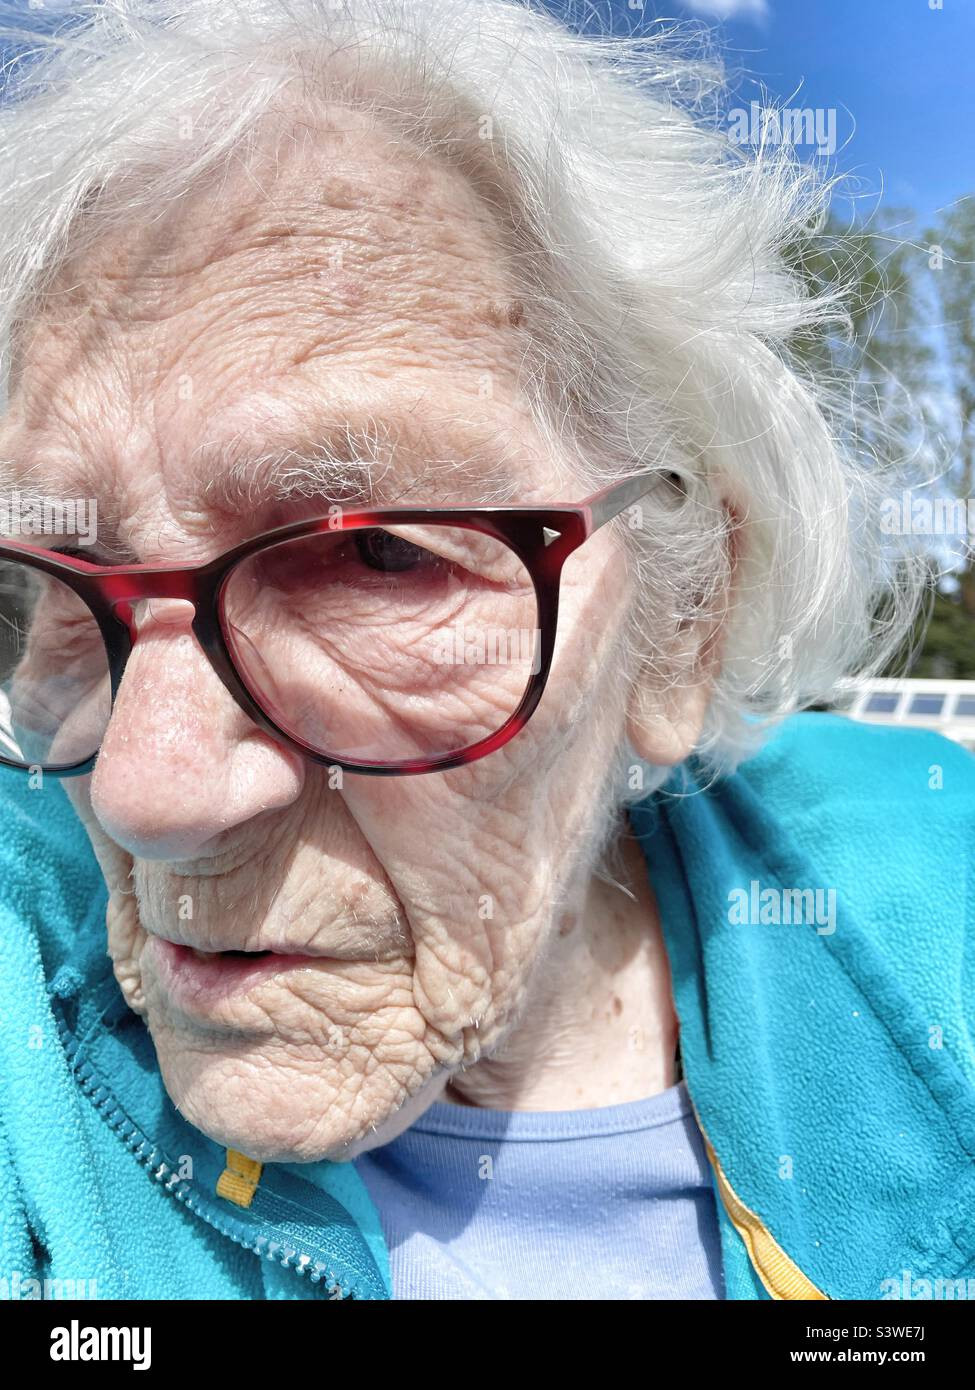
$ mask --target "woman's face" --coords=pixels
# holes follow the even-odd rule
[[[607,810],[606,782],[626,724],[617,640],[628,597],[624,560],[614,536],[601,532],[565,567],[557,658],[544,700],[525,730],[498,753],[450,773],[388,779],[334,775],[270,741],[231,701],[191,636],[189,605],[154,600],[139,614],[137,639],[93,775],[65,784],[85,823],[110,887],[109,949],[128,1001],[146,1017],[170,1096],[189,1120],[217,1141],[269,1161],[348,1157],[390,1137],[438,1095],[449,1073],[497,1046],[531,1004],[531,972],[590,867],[588,847]],[[100,557],[196,565],[271,526],[328,510],[288,469],[288,453],[347,428],[385,442],[372,476],[377,499],[433,505],[483,502],[504,479],[510,502],[570,501],[576,492],[532,425],[515,381],[523,334],[490,220],[460,177],[393,145],[354,113],[307,142],[282,143],[259,177],[239,171],[215,194],[187,199],[159,221],[71,265],[22,344],[18,385],[0,435],[0,452],[54,496],[97,499]],[[298,679],[308,656],[301,643],[280,643],[281,680]],[[274,951],[258,963],[219,953]],[[247,466],[280,451],[278,468]]]

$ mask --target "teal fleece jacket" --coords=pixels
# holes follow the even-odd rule
[[[975,757],[933,734],[859,725],[831,715],[793,717],[736,773],[705,787],[689,768],[630,812],[660,907],[679,1020],[685,1078],[714,1168],[728,1297],[737,1299],[938,1297],[975,1276],[975,874]],[[103,1298],[389,1298],[389,1265],[378,1216],[353,1164],[266,1165],[248,1207],[216,1192],[228,1155],[181,1119],[162,1087],[149,1034],[123,1003],[105,951],[106,890],[83,830],[57,781],[33,790],[23,775],[0,770],[0,1297],[81,1295]]]

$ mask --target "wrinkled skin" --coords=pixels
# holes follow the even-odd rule
[[[633,899],[592,878],[592,847],[611,807],[605,780],[627,724],[645,756],[671,762],[689,750],[705,696],[691,689],[679,709],[660,709],[645,692],[627,715],[616,644],[630,594],[620,542],[608,527],[566,567],[557,662],[542,705],[521,735],[491,757],[446,774],[388,779],[347,776],[336,790],[326,772],[266,738],[231,701],[194,641],[186,604],[149,604],[94,774],[65,784],[86,825],[111,891],[107,934],[118,982],[151,1031],[168,1092],[188,1119],[211,1137],[267,1161],[348,1157],[392,1137],[437,1097],[507,1108],[571,1108],[633,1099],[670,1084],[674,1023],[652,897],[631,847],[623,854]],[[525,332],[490,217],[458,175],[391,143],[362,116],[349,112],[337,127],[280,146],[257,180],[237,170],[217,194],[191,198],[151,227],[112,240],[59,277],[59,292],[24,337],[16,391],[0,434],[1,455],[43,474],[52,494],[98,498],[101,546],[144,562],[200,564],[267,526],[324,512],[321,499],[293,499],[232,510],[217,506],[192,466],[199,443],[304,444],[326,408],[330,419],[385,420],[407,437],[418,420],[439,446],[435,462],[404,452],[381,482],[386,501],[478,504],[482,461],[501,457],[516,502],[571,500],[583,495],[534,429],[514,376]],[[207,950],[259,950],[270,941],[321,957],[309,968],[286,972],[197,1016],[174,1006],[155,952],[157,936]]]

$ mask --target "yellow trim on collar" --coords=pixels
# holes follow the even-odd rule
[[[700,1122],[696,1109],[692,1105],[709,1160],[715,1173],[719,1192],[727,1214],[744,1242],[749,1258],[765,1289],[774,1300],[816,1300],[829,1301],[828,1296],[818,1289],[781,1248],[756,1213],[746,1206],[734,1191]]]
[[[228,1149],[226,1153],[226,1167],[219,1177],[216,1187],[217,1195],[241,1207],[249,1207],[252,1202],[263,1171],[263,1164],[256,1160],[251,1159],[236,1150]]]

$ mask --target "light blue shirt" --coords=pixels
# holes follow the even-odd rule
[[[559,1112],[505,1112],[437,1102],[399,1138],[354,1160],[376,1206],[389,1248],[394,1299],[627,1299],[712,1299],[724,1297],[716,1208],[710,1169],[683,1082],[646,1100],[596,1109]]]

